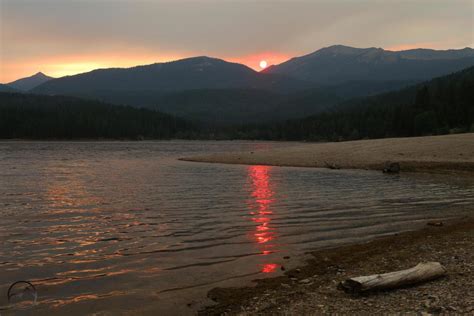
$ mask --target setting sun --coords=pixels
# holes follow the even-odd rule
[[[261,69],[265,69],[267,66],[267,61],[263,60],[261,60],[259,64],[259,65]]]

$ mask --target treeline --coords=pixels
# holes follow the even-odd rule
[[[217,137],[227,137],[239,139],[294,140],[309,140],[313,141],[326,140],[330,141],[351,140],[369,138],[402,137],[432,135],[466,132],[474,132],[474,66],[458,73],[438,78],[426,83],[394,92],[386,93],[381,95],[353,100],[340,105],[333,109],[307,118],[262,126],[256,125],[249,125],[231,128],[224,131],[216,131]]]
[[[301,119],[290,120],[278,123],[241,125],[224,127],[202,126],[154,110],[112,105],[70,97],[7,93],[0,93],[0,138],[59,139],[168,139],[172,138],[193,139],[243,139],[330,141],[352,140],[369,138],[402,137],[468,132],[474,132],[474,66],[463,71],[402,90],[348,101],[321,113]],[[308,105],[313,96],[309,95],[301,104]]]
[[[124,106],[111,105],[96,101],[91,101],[70,97],[7,93],[0,93],[0,138],[5,139],[25,138],[30,139],[96,139],[100,138],[113,139],[158,139],[181,138],[196,138],[197,127],[185,120],[155,111]]]

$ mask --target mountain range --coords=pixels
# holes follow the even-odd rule
[[[301,119],[284,121],[273,124],[246,126],[236,131],[229,130],[239,138],[281,140],[301,140],[334,141],[391,137],[403,137],[446,134],[455,133],[474,132],[474,67],[470,67],[452,74],[436,78],[403,89],[368,97],[354,99],[341,103],[327,111]]]
[[[443,51],[420,49],[395,52],[376,48],[355,48],[339,45],[334,45],[301,57],[294,58],[279,65],[271,66],[260,73],[244,65],[204,56],[184,59],[178,61],[126,68],[99,69],[86,73],[54,79],[44,78],[44,82],[30,89],[31,93],[53,95],[65,95],[100,100],[114,104],[150,108],[192,120],[220,125],[261,122],[297,118],[318,113],[346,100],[395,90],[442,75],[448,74],[474,65],[474,50],[470,48]],[[16,82],[29,82],[34,77],[42,78],[39,74]],[[25,89],[25,84],[17,88]]]
[[[19,93],[0,93],[0,138],[76,139],[87,138],[150,139],[188,138],[193,139],[244,139],[341,141],[368,138],[401,137],[468,132],[474,132],[474,67],[469,67],[459,72],[427,81],[399,90],[368,97],[361,97],[339,103],[323,110],[318,114],[300,119],[287,120],[283,117],[279,122],[217,126],[203,126],[156,111],[107,104],[102,102],[62,96],[50,96]],[[236,94],[222,100],[222,114],[228,116],[234,102],[245,101],[232,99],[237,95],[253,98],[252,90],[236,90]],[[300,97],[303,105],[314,97],[312,93],[303,93]],[[207,90],[209,94],[223,98],[220,90]],[[190,96],[184,94],[181,100],[200,98],[191,92]],[[268,114],[268,110],[264,105],[260,110],[264,112]]]
[[[292,91],[307,88],[312,85],[285,76],[259,73],[244,65],[236,63],[232,63],[219,59],[202,56],[184,59],[176,61],[122,69],[118,68],[94,70],[90,72],[49,81],[32,90],[33,92],[47,94],[70,94],[88,96],[100,96],[108,93],[130,91],[145,92],[150,91],[161,94],[188,90],[209,89],[238,89],[242,88],[281,91]]]
[[[468,48],[457,50],[446,50],[442,51],[427,49],[417,49],[402,51],[390,51],[379,48],[366,48],[362,49],[339,45],[324,48],[304,56],[291,59],[279,65],[268,67],[264,72],[270,74],[279,74],[306,81],[322,84],[338,84],[349,81],[370,80],[380,81],[395,80],[414,80],[421,81],[461,70],[474,64],[474,49]]]

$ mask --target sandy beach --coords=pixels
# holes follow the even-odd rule
[[[263,165],[332,168],[382,170],[386,161],[399,162],[402,171],[445,172],[455,171],[460,172],[474,172],[474,133],[463,134],[406,138],[397,138],[326,143],[311,143],[272,150],[265,150],[250,152],[243,152],[191,157],[185,157],[181,160],[200,162],[237,164]]]

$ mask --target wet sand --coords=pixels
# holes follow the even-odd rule
[[[256,287],[236,288],[217,288],[209,292],[208,296],[218,304],[201,311],[201,315],[309,315],[332,314],[351,314],[362,315],[388,313],[430,314],[435,313],[470,314],[474,312],[474,285],[474,218],[470,217],[439,227],[427,226],[422,230],[381,238],[367,243],[315,251],[305,267],[286,271],[284,276],[256,281]],[[444,265],[448,272],[445,277],[425,283],[399,289],[355,296],[343,292],[337,289],[337,284],[349,277],[381,273],[404,269],[425,261],[437,261]],[[289,263],[294,258],[287,258]]]
[[[200,162],[237,164],[286,166],[355,169],[382,170],[386,161],[399,162],[402,171],[445,172],[474,172],[474,133],[452,135],[402,138],[325,143],[311,143],[285,148],[245,152],[218,154],[183,158],[180,160]]]

